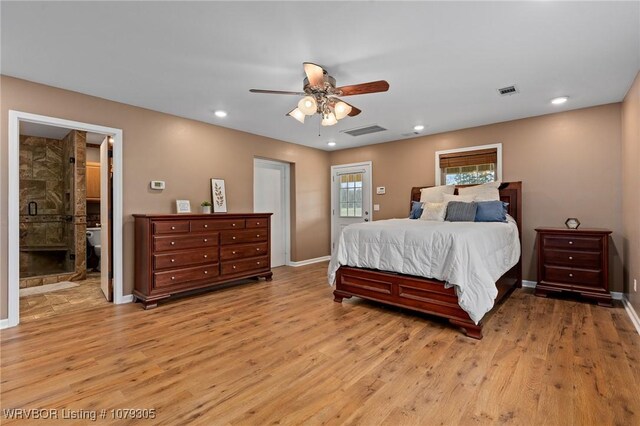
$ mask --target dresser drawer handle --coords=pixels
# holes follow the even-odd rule
[[[205,255],[202,256],[205,258],[207,258],[209,256],[205,254]]]
[[[169,244],[174,245],[175,245],[175,242],[173,241]]]
[[[232,251],[232,254],[236,255],[234,254],[238,253],[236,251]]]
[[[260,248],[256,248],[256,251],[260,251]]]
[[[234,240],[237,238],[234,236],[231,238]]]
[[[258,266],[259,264],[260,266],[260,262],[256,262]]]
[[[206,224],[202,226],[204,226],[204,228],[208,228],[208,225]]]
[[[573,277],[573,274],[571,273],[569,273],[569,277]]]
[[[236,225],[236,223],[232,223],[232,227],[235,227]]]
[[[175,230],[176,229],[175,226],[171,226],[171,230]]]
[[[569,244],[572,245],[573,245],[573,241],[569,241]]]
[[[175,261],[175,259],[171,259],[171,262],[174,263]]]
[[[175,276],[173,276],[172,275],[171,280],[175,280]]]
[[[258,233],[256,237],[260,237],[260,235]]]
[[[202,240],[205,242],[209,241],[205,238],[205,239]]]
[[[208,274],[208,270],[207,272],[205,269],[204,274]]]
[[[573,257],[571,256],[569,256],[569,260],[573,260]]]
[[[236,265],[233,265],[233,269],[236,269]]]
[[[257,225],[260,225],[260,222],[256,222]]]

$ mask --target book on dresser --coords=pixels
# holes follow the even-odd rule
[[[263,277],[270,282],[272,275],[270,261],[270,213],[248,213],[244,214],[135,214],[135,268],[134,297],[142,302],[146,310],[156,306],[159,301],[184,292],[213,287],[242,279]]]
[[[546,297],[549,293],[570,292],[595,300],[600,306],[611,306],[612,300],[609,290],[609,258],[608,250],[610,230],[602,229],[591,229],[537,228],[538,242],[538,278],[535,295]]]

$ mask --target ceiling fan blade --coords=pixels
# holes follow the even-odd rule
[[[388,82],[384,80],[379,80],[381,81],[377,81],[353,85],[339,87],[335,90],[340,93],[340,96],[346,96],[366,94],[371,93],[384,92],[388,90],[389,86]]]
[[[315,87],[324,87],[324,72],[323,68],[315,64],[308,62],[304,62],[303,65],[305,73],[307,76],[310,86]]]
[[[253,89],[248,90],[252,93],[274,94],[287,95],[294,95],[305,96],[306,94],[307,93],[303,92],[281,91],[273,90]]]

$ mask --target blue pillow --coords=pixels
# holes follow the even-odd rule
[[[477,206],[475,220],[477,222],[506,222],[506,216],[508,203],[500,201],[482,201],[476,202]]]
[[[421,216],[423,212],[423,204],[420,202],[416,201],[412,201],[412,205],[410,214],[409,219],[419,219]]]

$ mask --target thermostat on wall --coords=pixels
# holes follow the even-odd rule
[[[161,190],[165,189],[165,182],[163,181],[151,181],[150,184],[151,189],[157,190]]]
[[[379,195],[385,194],[386,190],[387,189],[383,186],[381,186],[376,188],[376,193]]]

